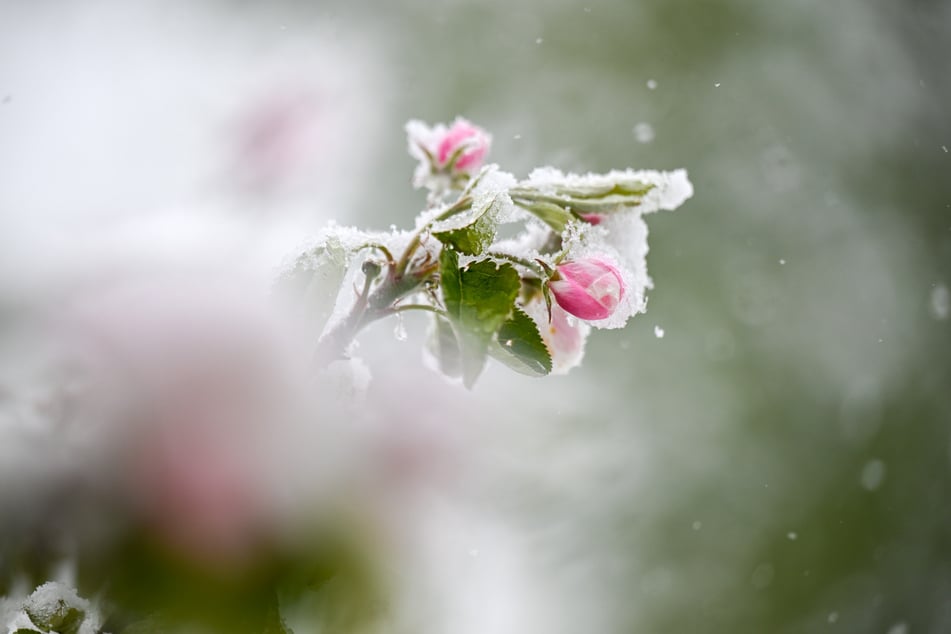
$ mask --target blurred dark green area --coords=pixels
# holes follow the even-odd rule
[[[583,172],[623,167],[687,168],[697,191],[694,199],[678,212],[651,217],[649,266],[656,285],[647,312],[622,331],[594,333],[585,367],[568,380],[584,383],[599,415],[578,407],[555,423],[563,442],[585,443],[585,435],[608,436],[649,451],[647,480],[631,495],[606,493],[609,508],[573,507],[555,492],[540,493],[532,522],[540,526],[577,512],[578,543],[566,550],[566,559],[614,560],[591,573],[591,584],[612,587],[624,632],[951,632],[951,331],[946,300],[951,267],[951,81],[951,6],[941,2],[704,1],[658,2],[395,3],[345,11],[378,28],[395,76],[381,112],[392,128],[409,117],[446,121],[459,112],[496,133],[492,158],[521,175],[540,163]],[[413,205],[400,170],[402,139],[395,137],[380,155],[380,185],[354,221],[384,227],[395,221],[389,211]],[[632,128],[643,121],[656,133],[651,143],[638,142]],[[625,474],[604,467],[604,487]]]

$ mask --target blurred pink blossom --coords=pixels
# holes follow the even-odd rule
[[[249,288],[237,288],[216,277],[187,280],[171,276],[160,281],[140,280],[90,293],[71,322],[73,335],[96,390],[85,396],[110,423],[115,444],[115,491],[136,525],[169,551],[192,560],[215,566],[241,564],[275,539],[284,518],[275,506],[274,473],[288,457],[283,445],[295,441],[294,417],[299,388],[284,319],[255,301],[258,296]]]
[[[454,171],[470,173],[477,171],[481,166],[483,160],[489,149],[490,143],[490,136],[482,129],[463,118],[457,118],[439,141],[436,155],[439,168],[448,168]],[[450,164],[451,159],[458,153],[458,158]]]

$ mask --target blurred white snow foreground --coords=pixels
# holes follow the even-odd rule
[[[272,293],[267,277],[235,266],[226,272],[195,259],[190,266],[125,267],[123,261],[69,285],[69,289],[5,332],[4,396],[0,404],[0,540],[15,559],[17,543],[41,535],[65,586],[47,584],[31,596],[33,585],[15,584],[5,604],[5,624],[13,633],[29,619],[41,629],[56,619],[83,624],[76,632],[96,632],[97,611],[68,588],[75,582],[75,556],[104,557],[134,534],[190,568],[238,578],[275,553],[306,553],[327,527],[350,526],[391,610],[387,619],[416,624],[416,631],[515,632],[525,616],[517,601],[497,591],[508,586],[532,587],[508,528],[481,509],[472,492],[480,476],[471,466],[474,447],[464,416],[446,415],[456,409],[451,397],[403,388],[367,398],[369,374],[359,361],[337,362],[326,370],[313,370],[313,337],[292,308]],[[43,624],[23,606],[47,597]],[[306,631],[313,622],[290,609],[287,621]],[[475,586],[483,597],[493,596],[491,609],[471,602]],[[469,571],[465,580],[457,580],[459,564]],[[484,624],[471,631],[459,623]]]

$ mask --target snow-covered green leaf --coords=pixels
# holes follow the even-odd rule
[[[503,323],[490,349],[492,356],[517,372],[531,376],[539,377],[549,374],[552,368],[552,359],[534,321],[520,309],[516,308],[509,319]]]

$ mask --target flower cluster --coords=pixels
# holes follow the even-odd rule
[[[344,355],[357,332],[371,321],[412,309],[431,313],[432,325],[428,352],[437,369],[472,386],[490,355],[521,373],[537,376],[566,372],[580,363],[590,328],[618,328],[646,307],[646,290],[652,285],[646,271],[647,230],[643,214],[681,206],[694,192],[685,171],[617,170],[604,174],[566,174],[552,168],[539,168],[522,181],[493,164],[483,165],[491,143],[489,133],[459,117],[450,125],[429,126],[417,120],[407,123],[409,153],[418,160],[413,184],[429,191],[427,207],[417,217],[415,231],[374,234],[332,226],[295,263],[285,277],[325,288],[334,307],[320,320],[324,330],[317,357],[325,362]],[[502,225],[517,225],[512,238],[498,239]],[[357,288],[357,293],[335,293],[340,286]]]

